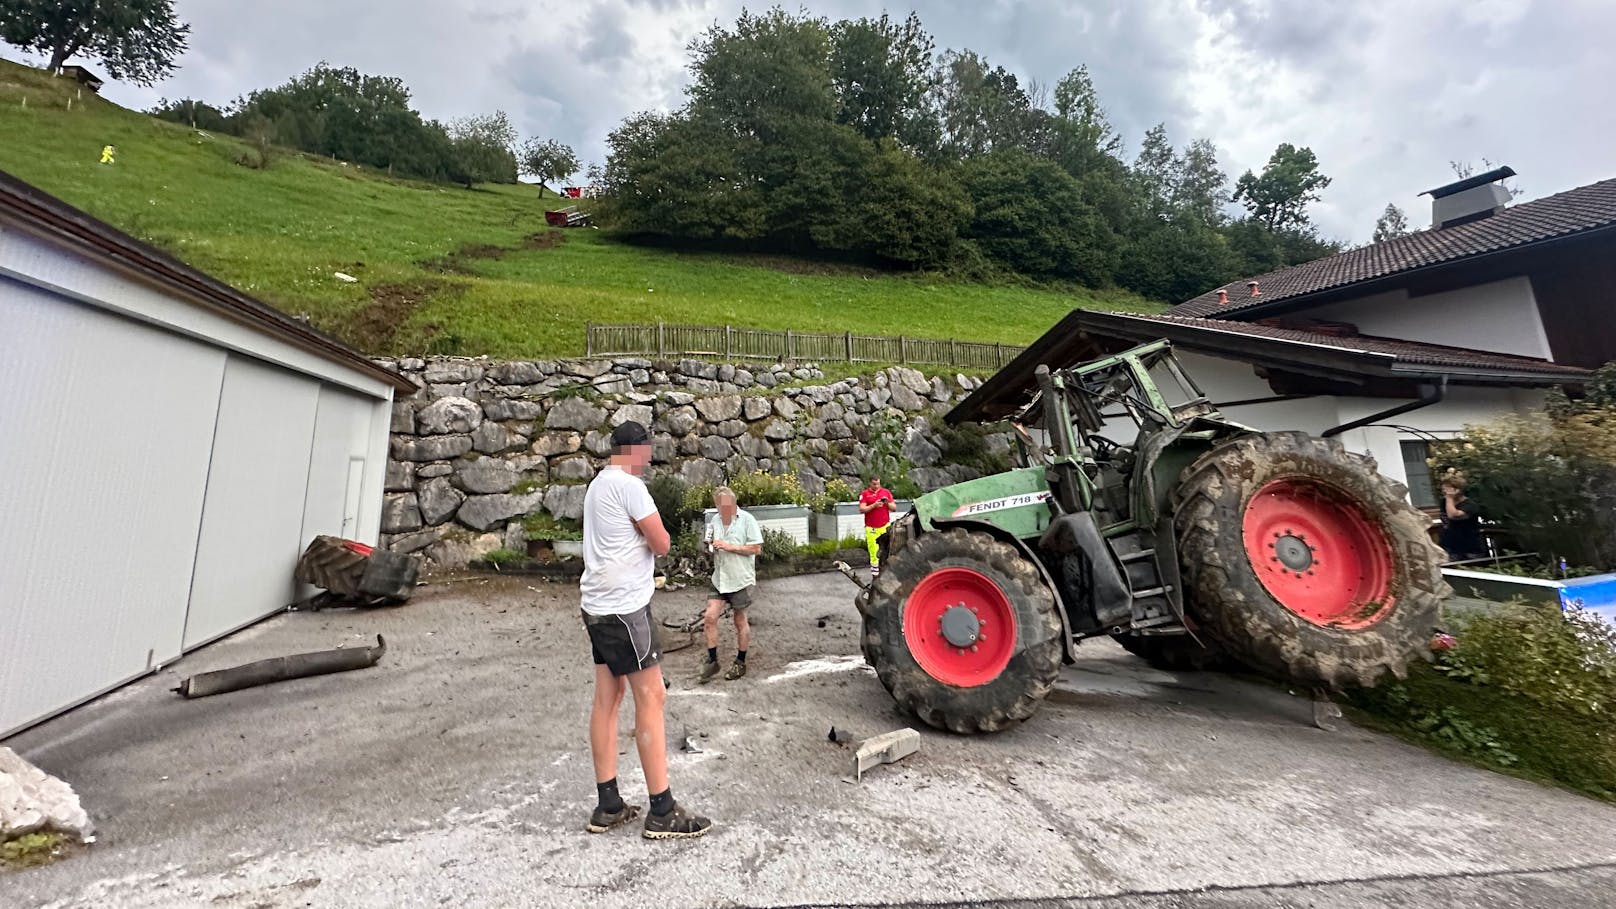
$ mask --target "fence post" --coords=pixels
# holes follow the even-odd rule
[[[847,331],[845,336],[846,354],[847,361],[850,363],[854,361],[854,357],[853,336],[851,331]]]
[[[788,329],[785,334],[786,340],[786,354],[785,358],[788,362],[794,360],[793,343],[793,334],[792,330]]]
[[[657,324],[657,330],[656,351],[659,358],[665,357],[665,324],[660,320]]]
[[[1002,343],[996,341],[995,346],[996,355],[995,360],[997,368],[1004,367],[1003,348]]]
[[[900,348],[900,364],[907,363],[907,348],[906,337],[902,335],[899,336]]]
[[[586,346],[585,357],[593,355],[594,326],[592,322],[586,321]]]
[[[732,330],[730,325],[727,323],[724,327],[725,334],[724,339],[724,355],[727,359],[731,357],[732,344],[731,337]]]
[[[957,349],[957,341],[951,337],[950,342],[950,366],[959,367],[959,361]]]

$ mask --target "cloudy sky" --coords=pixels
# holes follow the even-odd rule
[[[1451,179],[1448,161],[1489,159],[1515,167],[1524,200],[1616,175],[1616,107],[1608,98],[1616,79],[1616,3],[1595,0],[930,0],[912,5],[941,48],[971,48],[1024,77],[1050,83],[1077,64],[1087,63],[1114,124],[1134,149],[1146,128],[1164,121],[1176,145],[1210,136],[1230,177],[1261,165],[1279,141],[1311,146],[1334,181],[1312,213],[1326,235],[1355,242],[1366,240],[1383,205],[1394,200],[1418,226],[1429,218],[1428,202],[1416,194]],[[685,82],[688,40],[715,22],[731,23],[744,4],[738,0],[285,0],[254,5],[229,0],[176,0],[179,16],[192,24],[191,45],[175,77],[151,89],[111,86],[105,94],[128,106],[149,107],[159,96],[203,98],[218,103],[283,80],[321,60],[405,78],[423,114],[440,119],[504,108],[524,134],[561,138],[588,160],[600,160],[604,135],[630,111],[677,106]],[[809,0],[809,11],[832,18],[908,13],[912,6],[859,0]]]

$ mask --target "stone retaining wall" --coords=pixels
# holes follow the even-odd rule
[[[510,361],[443,357],[378,360],[416,382],[420,390],[395,402],[382,528],[383,544],[396,551],[423,554],[431,567],[455,568],[496,548],[525,546],[522,517],[539,512],[573,520],[581,517],[585,487],[608,457],[610,429],[630,419],[653,429],[654,472],[670,473],[691,484],[718,483],[741,471],[793,472],[811,494],[822,491],[827,480],[839,477],[855,484],[869,459],[872,422],[904,433],[903,453],[914,481],[925,490],[980,475],[976,469],[948,462],[947,445],[932,431],[931,420],[980,384],[969,376],[928,376],[914,369],[893,366],[868,377],[825,382],[815,366],[721,365],[702,361],[656,362],[637,358],[591,361]],[[1009,438],[989,436],[993,450],[1009,453]]]

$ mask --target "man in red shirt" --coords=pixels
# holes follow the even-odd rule
[[[886,547],[885,536],[891,521],[891,507],[894,501],[892,493],[881,485],[879,476],[873,475],[869,478],[866,488],[861,491],[859,499],[859,510],[864,515],[866,539],[869,553],[872,580],[879,577],[881,559]]]

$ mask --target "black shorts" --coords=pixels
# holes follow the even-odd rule
[[[751,606],[755,585],[750,586],[728,593],[722,593],[715,590],[710,592],[709,600],[718,600],[724,602],[737,611],[742,611]]]
[[[590,640],[594,665],[605,665],[613,676],[621,677],[659,665],[660,655],[648,605],[632,613],[620,615],[594,615],[584,612],[583,617]]]

